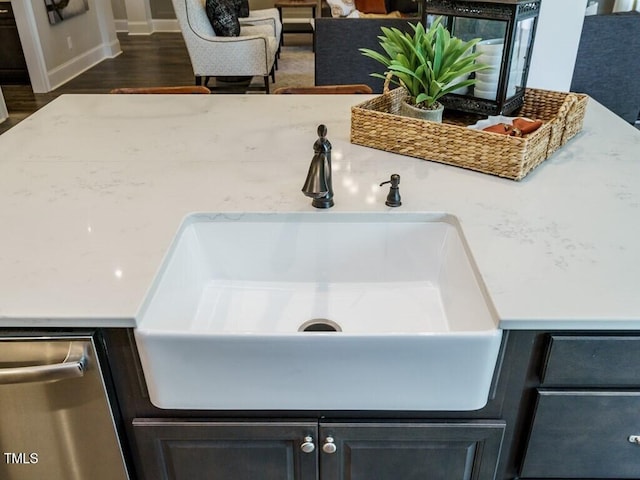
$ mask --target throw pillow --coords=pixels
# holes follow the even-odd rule
[[[355,0],[355,5],[357,10],[363,13],[367,13],[386,14],[387,12],[385,0]]]
[[[216,35],[228,37],[235,36],[239,36],[240,32],[240,27],[236,7],[234,0],[206,0],[206,11],[207,15]]]
[[[342,17],[346,17],[355,10],[356,10],[354,0],[326,0],[331,9],[331,14],[333,18]]]
[[[249,11],[250,13],[249,5],[249,1],[247,0],[234,0],[234,2],[236,6],[237,16],[241,18],[244,18],[249,17]]]

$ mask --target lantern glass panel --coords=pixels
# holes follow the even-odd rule
[[[451,29],[453,35],[465,41],[478,38],[482,41],[476,46],[475,50],[479,55],[476,60],[477,63],[485,65],[487,68],[475,74],[476,82],[474,86],[472,95],[478,98],[495,101],[497,96],[507,28],[507,21],[462,17],[453,17]]]
[[[485,40],[498,38],[504,40],[507,26],[507,22],[503,21],[476,18],[454,17],[451,28],[452,35],[466,41],[478,38]]]
[[[522,88],[526,80],[525,75],[531,41],[533,33],[534,19],[530,18],[517,22],[515,30],[515,36],[510,65],[507,96],[511,96],[518,90]]]
[[[472,86],[460,88],[443,97],[442,102],[447,109],[483,115],[507,115],[517,110],[523,103],[533,42],[541,0],[422,0],[423,8],[423,19],[428,27],[439,16],[443,18],[443,23],[452,35],[464,41],[479,39],[475,47],[476,62],[484,67],[468,77],[475,80]],[[456,83],[467,79],[462,77],[454,79]],[[448,87],[454,87],[453,81]]]
[[[507,27],[507,21],[489,19],[462,17],[449,17],[447,26],[453,36],[465,41],[479,38],[483,43],[477,51],[483,51],[476,61],[489,67],[476,75],[476,83],[473,91],[468,87],[456,90],[454,94],[469,94],[477,97],[495,101],[497,97],[497,92]],[[427,24],[435,20],[436,16],[428,15]],[[456,82],[466,80],[468,76],[456,78]]]

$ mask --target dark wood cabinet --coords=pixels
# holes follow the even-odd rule
[[[542,384],[546,387],[556,386],[563,387],[579,386],[588,387],[610,387],[640,386],[640,370],[637,366],[637,360],[640,356],[640,336],[634,335],[550,335],[548,354],[542,377]]]
[[[131,332],[113,330],[103,332],[131,449],[131,456],[138,480],[260,479],[315,480],[468,480],[619,479],[640,478],[640,394],[640,376],[635,365],[640,349],[639,332],[569,332],[515,331],[505,332],[504,348],[489,403],[481,410],[471,412],[267,411],[190,411],[157,409],[150,404]]]
[[[142,471],[140,477],[149,480],[207,480],[213,478],[223,480],[303,480],[317,478],[317,456],[315,451],[305,452],[301,447],[307,437],[316,438],[317,422],[225,422],[159,419],[136,419],[133,423],[135,441],[140,455]]]
[[[560,478],[583,479],[589,478],[636,479],[640,477],[640,445],[628,441],[631,436],[640,434],[640,392],[628,391],[564,391],[540,390],[526,455],[522,469],[522,476],[529,478]]]
[[[492,480],[495,476],[505,425],[502,421],[464,421],[457,422],[375,423],[350,423],[320,424],[320,437],[322,445],[320,456],[320,480],[424,480],[465,480],[469,479]],[[334,439],[335,453],[325,453],[326,438]]]
[[[12,8],[11,3],[7,2],[0,2],[0,85],[5,84],[29,84],[30,82],[27,67]]]
[[[540,381],[538,386],[528,439],[520,471],[521,477],[535,479],[640,479],[640,377],[637,360],[640,349],[640,338],[636,335],[613,334],[607,335],[594,333],[585,335],[557,334],[548,335],[546,352],[542,358]]]
[[[427,478],[431,480],[494,480],[505,426],[504,422],[480,421],[448,422],[391,423],[269,422],[225,422],[160,419],[136,419],[133,423],[136,443],[142,460],[143,479],[194,480],[214,478],[234,480],[372,480],[421,480]]]

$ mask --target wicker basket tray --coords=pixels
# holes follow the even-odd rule
[[[531,89],[526,90],[524,104],[514,115],[545,121],[540,128],[525,137],[515,137],[469,129],[463,117],[445,116],[443,123],[428,122],[398,115],[400,104],[405,95],[404,89],[397,88],[351,108],[351,142],[357,144],[404,155],[435,161],[516,180],[522,179],[581,129],[587,99],[586,95]]]
[[[571,107],[566,118],[561,143],[562,146],[569,140],[582,130],[585,113],[589,97],[585,94],[572,93],[576,100]]]

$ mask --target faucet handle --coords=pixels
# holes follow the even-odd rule
[[[317,129],[317,133],[319,137],[324,138],[326,137],[328,131],[326,126],[324,124],[320,124]]]

